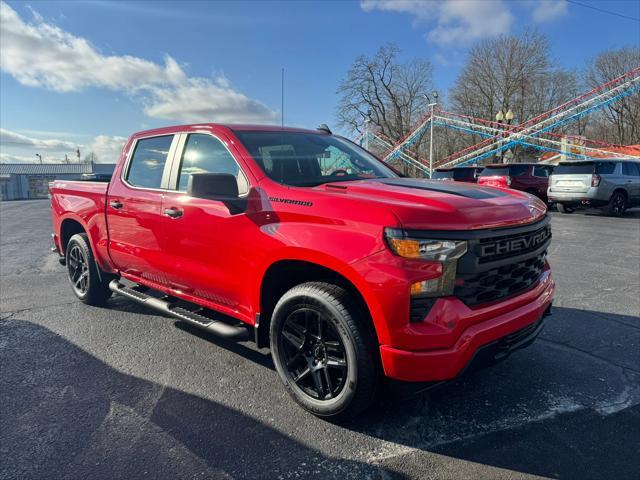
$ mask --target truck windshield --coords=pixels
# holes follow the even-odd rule
[[[263,170],[268,177],[280,183],[293,186],[316,186],[324,183],[376,178],[397,177],[395,173],[381,162],[363,149],[344,139],[331,135],[300,132],[274,131],[234,131],[235,134]]]

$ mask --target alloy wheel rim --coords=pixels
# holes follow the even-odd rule
[[[622,211],[624,203],[624,199],[621,195],[617,194],[614,198],[613,207],[614,205],[614,211],[615,213],[619,213]]]
[[[346,349],[334,324],[322,313],[312,308],[304,307],[291,312],[284,322],[280,338],[280,349],[283,367],[291,381],[305,394],[315,400],[326,401],[337,397],[343,390],[346,383],[348,368]]]
[[[81,295],[85,295],[88,290],[89,280],[89,272],[88,263],[82,249],[77,245],[73,245],[69,252],[69,257],[67,261],[68,273],[70,280],[74,290]]]

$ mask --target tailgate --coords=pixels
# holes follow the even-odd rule
[[[577,192],[582,193],[587,192],[591,186],[592,178],[592,174],[568,174],[566,175],[551,175],[549,183],[550,191],[561,192]]]

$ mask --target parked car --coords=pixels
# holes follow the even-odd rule
[[[450,180],[471,183],[477,183],[479,174],[483,171],[483,167],[471,166],[467,167],[439,168],[434,170],[434,173],[431,179],[438,180]]]
[[[480,174],[478,181],[478,185],[490,186],[520,190],[532,194],[545,201],[547,200],[547,192],[549,176],[553,170],[553,166],[530,163],[514,163],[512,164],[494,164],[486,165],[484,169]]]
[[[549,201],[556,204],[558,211],[565,213],[572,213],[577,207],[594,208],[601,208],[608,214],[614,216],[621,216],[627,208],[640,205],[640,161],[609,159],[603,160],[561,162],[554,171],[550,179],[548,193]]]
[[[467,185],[402,178],[359,146],[330,132],[272,127],[200,124],[162,128],[135,134],[127,141],[110,183],[55,181],[51,187],[54,249],[62,258],[73,293],[85,304],[103,304],[113,292],[227,339],[253,339],[259,348],[269,347],[278,373],[288,393],[306,410],[321,417],[348,417],[364,410],[373,400],[382,376],[404,381],[439,382],[502,359],[515,349],[531,344],[542,328],[543,317],[550,313],[554,288],[546,253],[551,240],[550,221],[544,202],[522,193]]]

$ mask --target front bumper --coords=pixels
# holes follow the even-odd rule
[[[555,286],[549,270],[546,270],[538,284],[530,290],[520,295],[482,308],[470,309],[455,298],[441,299],[430,313],[428,318],[434,318],[445,312],[450,325],[461,323],[469,325],[459,336],[452,347],[426,350],[405,350],[386,345],[380,345],[381,358],[385,375],[391,378],[404,381],[425,382],[449,380],[476,366],[484,360],[495,361],[504,358],[515,349],[524,347],[532,342],[541,330],[543,316],[550,311]],[[514,343],[511,339],[519,336],[526,329],[530,329],[527,335]]]

